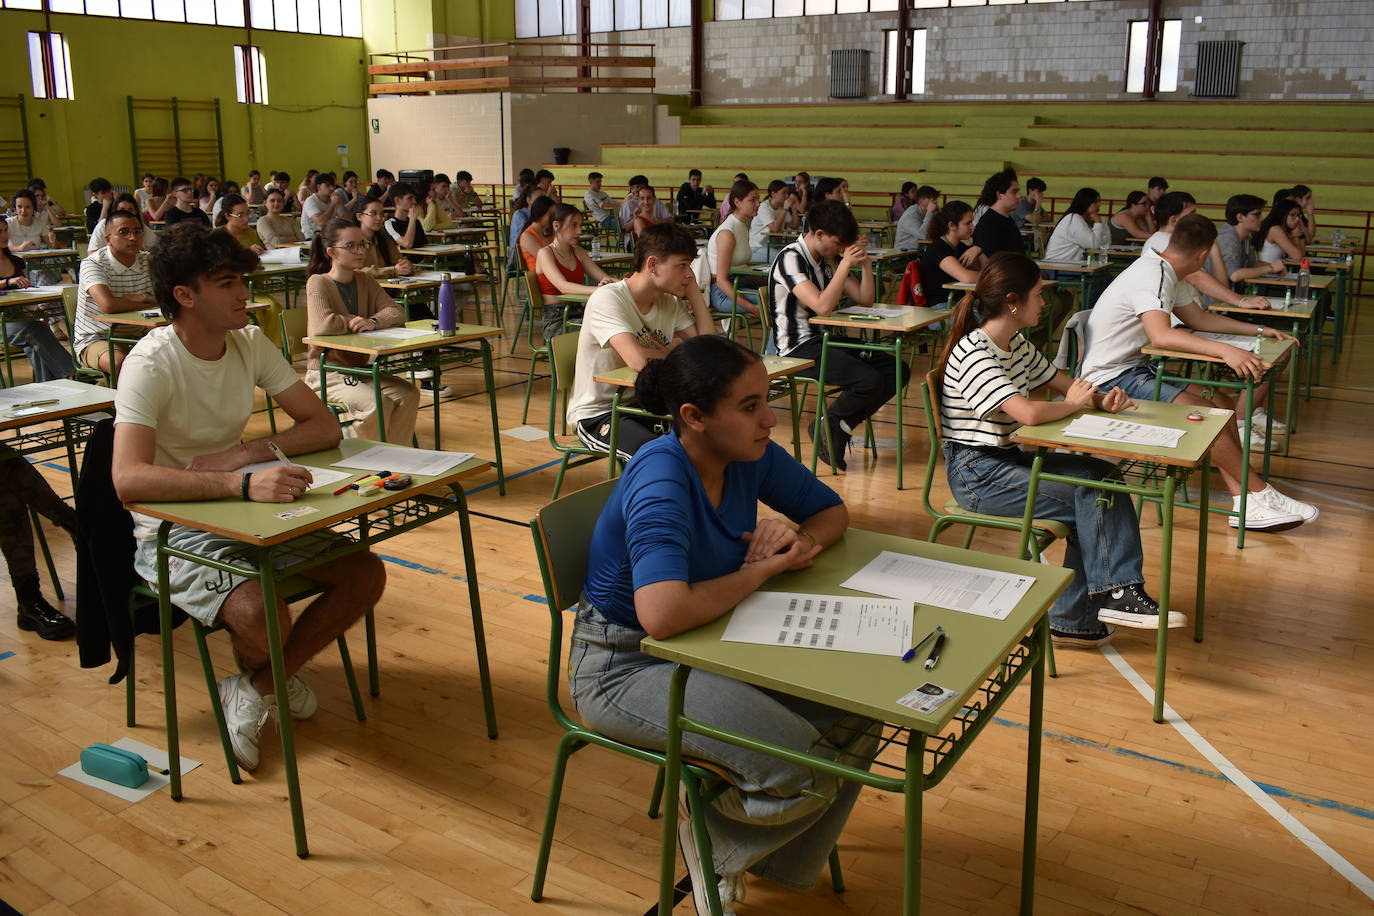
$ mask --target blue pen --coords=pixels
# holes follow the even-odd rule
[[[943,633],[942,626],[938,626],[928,634],[914,646],[902,654],[902,662],[908,662],[912,660],[921,647],[933,637]]]

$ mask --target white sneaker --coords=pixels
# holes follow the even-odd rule
[[[1298,515],[1306,522],[1314,520],[1319,516],[1319,508],[1291,498],[1283,494],[1270,485],[1266,490],[1257,495],[1265,499],[1270,506],[1279,511]]]
[[[425,380],[432,379],[434,375],[434,369],[423,369],[421,370],[417,370],[412,374],[416,380]]]
[[[261,730],[268,717],[269,708],[246,674],[238,674],[227,677],[218,683],[218,692],[222,703],[227,729],[235,757],[241,766],[249,770],[255,769],[260,761],[258,744]]]
[[[1276,451],[1279,447],[1277,434],[1271,439],[1266,439],[1262,428],[1252,426],[1250,438],[1250,452],[1255,453],[1263,453],[1267,451]],[[1243,436],[1244,432],[1243,425],[1238,425],[1238,434]]]
[[[1267,413],[1264,408],[1258,408],[1252,412],[1252,422],[1255,427],[1263,430],[1268,419]],[[1285,435],[1288,431],[1286,424],[1275,418],[1272,422],[1272,432],[1276,435]]]
[[[679,789],[680,801],[679,806],[678,835],[679,847],[691,881],[694,905],[699,916],[708,916],[711,912],[707,882],[716,880],[713,867],[709,874],[698,855],[694,826],[686,801],[686,790],[680,785]],[[722,909],[722,916],[735,916],[733,901],[742,898],[743,875],[723,877],[718,880],[717,889]],[[741,887],[741,892],[737,894],[736,883]]]
[[[295,719],[309,719],[317,711],[319,704],[318,698],[311,687],[298,675],[294,675],[288,679],[286,689],[290,714]]]
[[[1278,531],[1290,529],[1301,525],[1305,520],[1298,514],[1279,510],[1273,506],[1262,492],[1249,494],[1246,505],[1246,529],[1261,531]],[[1233,528],[1239,528],[1239,520],[1235,515],[1228,517],[1228,525]],[[1233,509],[1239,510],[1239,497],[1233,497]]]
[[[446,385],[440,384],[438,387],[438,396],[441,398],[447,398],[453,395],[452,389]],[[427,393],[434,390],[434,382],[430,381],[421,383],[420,387],[422,391]]]

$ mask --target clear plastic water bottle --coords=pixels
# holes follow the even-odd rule
[[[1263,337],[1262,331],[1257,331],[1251,346],[1251,352],[1257,355],[1261,352]]]
[[[1310,260],[1305,256],[1301,261],[1299,270],[1297,276],[1296,287],[1294,298],[1300,301],[1305,301],[1309,298],[1311,273],[1310,268]]]
[[[456,329],[456,302],[449,273],[445,272],[442,276],[438,297],[438,326],[440,333],[453,333]]]
[[[1343,238],[1343,232],[1341,228],[1337,227],[1334,232],[1334,244],[1338,247],[1342,244]]]
[[[1285,291],[1284,308],[1287,309],[1292,307],[1293,301],[1293,290],[1290,288]]]
[[[593,233],[591,255],[594,259],[600,257],[601,253],[601,242],[599,233]]]

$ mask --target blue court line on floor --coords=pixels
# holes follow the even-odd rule
[[[1216,770],[1195,766],[1129,749],[1088,739],[1046,730],[1043,734],[1046,739],[1094,750],[1105,751],[1120,757],[1162,765],[1176,770],[1225,782],[1232,782],[1224,774]],[[1273,784],[1257,781],[1257,785],[1268,795],[1277,798],[1289,799],[1320,808],[1338,811],[1368,820],[1374,820],[1374,810],[1332,799],[1312,795]],[[1027,724],[994,716],[994,724],[1025,731],[1030,730]]]
[[[559,464],[563,460],[560,458],[538,466],[513,474],[507,474],[504,479],[507,483],[518,478],[550,468]],[[498,482],[494,481],[487,484],[465,491],[466,495],[470,496],[496,486]]]
[[[2,660],[15,656],[16,653],[12,651],[5,651],[0,653],[0,660]]]

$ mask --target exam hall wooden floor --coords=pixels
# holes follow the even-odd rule
[[[185,779],[186,800],[175,804],[164,790],[133,805],[54,775],[88,744],[126,736],[165,747],[156,641],[138,640],[139,728],[123,726],[123,687],[105,684],[110,670],[80,670],[72,643],[44,643],[0,616],[0,707],[0,896],[25,914],[286,913],[643,913],[655,899],[659,825],[644,813],[654,774],[648,767],[592,748],[575,755],[569,770],[544,904],[529,901],[529,884],[557,732],[543,703],[548,618],[526,522],[550,494],[554,473],[547,444],[502,437],[510,490],[503,499],[492,486],[473,494],[474,530],[501,734],[495,742],[484,735],[456,524],[446,522],[385,544],[390,584],[378,611],[383,690],[361,725],[352,716],[336,653],[327,650],[304,671],[323,699],[319,715],[297,729],[311,858],[293,856],[278,740],[270,727],[264,731],[262,766],[237,787],[228,782],[189,632],[176,633],[183,754],[204,763]],[[1317,524],[1278,535],[1253,534],[1238,552],[1223,521],[1212,521],[1207,640],[1195,645],[1182,630],[1172,633],[1168,702],[1217,749],[1366,875],[1374,874],[1372,619],[1374,508],[1374,335],[1359,337],[1303,410],[1304,429],[1274,471],[1323,511]],[[1060,678],[1048,687],[1037,893],[1040,914],[1273,914],[1370,912],[1370,902],[1218,773],[1172,726],[1151,724],[1147,702],[1097,652],[1059,652]],[[1012,914],[1018,898],[1027,707],[1023,689],[926,803],[923,901],[925,914]],[[863,794],[840,844],[849,890],[837,897],[825,877],[805,895],[753,881],[741,914],[895,913],[900,902],[901,799],[870,790]],[[891,451],[829,482],[844,495],[857,526],[921,538],[929,531],[918,492],[926,454],[922,414],[913,410],[905,492],[895,492]],[[473,396],[443,406],[448,446],[490,454],[484,399]],[[1196,514],[1182,511],[1176,558],[1175,602],[1192,612]],[[527,361],[521,356],[498,362],[502,427],[517,427]],[[1137,672],[1151,677],[1153,633],[1122,630],[1114,644]],[[1155,581],[1160,533],[1148,515],[1144,529],[1147,575]],[[50,532],[69,597],[74,591],[71,546]],[[481,377],[464,369],[445,377],[460,395],[475,391]],[[979,550],[1013,550],[1011,535],[978,536]],[[571,488],[602,479],[600,463],[571,473]],[[548,401],[541,383],[531,421],[543,427]],[[43,472],[64,495],[68,476],[51,465]],[[225,640],[212,639],[221,672],[230,664]],[[887,410],[878,435],[893,436]]]

